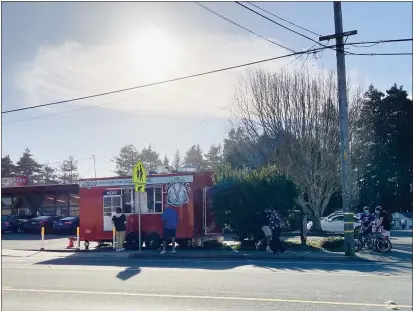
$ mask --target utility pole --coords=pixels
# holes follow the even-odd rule
[[[343,38],[348,36],[357,34],[356,30],[347,32],[343,32],[342,14],[340,1],[333,2],[334,8],[335,34],[318,38],[321,41],[329,40],[335,38],[336,40],[337,77],[338,81],[338,92],[340,128],[341,162],[341,173],[342,195],[342,200],[344,216],[344,248],[346,256],[355,256],[354,245],[353,212],[350,212],[350,202],[351,204],[350,191],[349,148],[348,127],[348,112],[347,91],[346,82],[345,59],[345,55]]]
[[[92,155],[93,159],[94,171],[94,175],[96,179],[96,166],[95,159],[95,155]]]

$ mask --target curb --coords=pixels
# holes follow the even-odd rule
[[[188,253],[184,254],[180,253],[172,254],[169,253],[161,255],[158,253],[129,253],[122,252],[127,259],[179,259],[184,260],[193,259],[216,260],[222,259],[223,260],[237,260],[241,261],[250,260],[256,260],[271,261],[275,260],[318,261],[370,261],[363,258],[355,257],[349,257],[341,255],[332,255],[328,256],[322,255],[315,255],[311,256],[305,255],[269,255],[265,254],[261,255],[237,253],[238,252],[218,254],[194,254]],[[34,251],[42,253],[61,253],[84,254],[96,255],[103,256],[107,254],[111,256],[120,254],[112,251],[113,250],[87,250],[65,249],[60,250],[46,249],[42,250],[34,249],[20,250],[22,251]]]
[[[174,259],[187,260],[223,260],[246,261],[254,260],[267,261],[280,261],[284,260],[299,261],[326,261],[349,262],[364,262],[390,264],[390,263],[411,262],[411,261],[396,260],[391,262],[387,262],[382,260],[370,258],[365,258],[357,256],[353,257],[349,257],[344,255],[317,255],[299,254],[295,255],[285,254],[278,255],[258,254],[247,254],[235,252],[216,253],[212,254],[202,253],[195,254],[187,253],[177,253],[173,254],[169,253],[161,255],[159,253],[149,252],[138,253],[134,251],[129,251],[118,253],[111,250],[87,250],[65,249],[60,250],[52,249],[38,250],[40,249],[27,249],[25,250],[15,250],[18,251],[30,251],[40,253],[68,253],[80,255],[86,255],[82,258],[92,257],[94,256],[111,258],[122,257],[125,259],[137,260],[141,259],[166,260]],[[3,255],[1,256],[13,257],[17,257],[12,255]]]
[[[213,254],[209,255],[187,254],[166,254],[162,255],[158,254],[140,254],[134,253],[129,255],[128,259],[179,259],[184,260],[193,259],[216,260],[237,260],[241,261],[250,260],[260,260],[265,261],[284,260],[307,261],[368,261],[365,259],[357,257],[337,256],[318,256],[296,255],[278,255],[280,256],[272,255],[260,255],[238,254]]]

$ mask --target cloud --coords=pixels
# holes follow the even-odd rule
[[[290,53],[259,38],[247,35],[199,33],[174,36],[166,31],[157,29],[146,29],[141,33],[119,41],[105,42],[94,45],[81,44],[75,41],[67,41],[58,45],[42,46],[31,61],[21,65],[15,78],[16,87],[26,95],[29,105],[36,105],[141,85],[167,79],[179,77],[283,55]],[[74,102],[77,105],[97,105],[113,102],[117,103],[105,105],[102,108],[133,112],[138,112],[199,115],[225,115],[224,106],[230,103],[237,81],[245,68],[233,70],[166,84]],[[262,68],[277,70],[289,63],[294,58],[286,58],[258,65]],[[289,66],[301,66],[301,59]]]

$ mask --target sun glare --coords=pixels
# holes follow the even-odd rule
[[[144,32],[132,41],[132,58],[136,61],[136,65],[143,71],[143,74],[151,78],[159,79],[165,77],[176,65],[178,61],[178,55],[177,46],[168,35],[158,29],[152,29]]]

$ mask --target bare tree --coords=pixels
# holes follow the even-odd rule
[[[234,121],[248,139],[255,142],[260,149],[267,154],[267,159],[278,165],[282,171],[292,179],[299,188],[300,192],[297,203],[305,212],[313,216],[313,229],[320,229],[320,218],[332,195],[340,189],[339,117],[338,113],[336,80],[334,72],[322,73],[311,75],[305,70],[272,74],[259,70],[257,71],[248,71],[240,82],[235,98],[235,108],[233,112]],[[262,144],[263,138],[266,143],[263,149]]]

